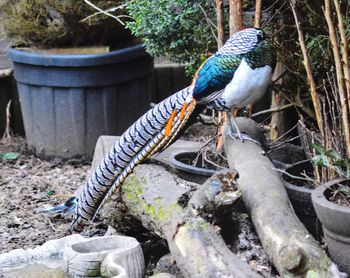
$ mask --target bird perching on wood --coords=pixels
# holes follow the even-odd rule
[[[276,63],[276,55],[271,43],[262,30],[255,28],[248,28],[234,34],[217,53],[206,60],[198,70],[190,86],[174,94],[161,102],[142,116],[130,127],[124,133],[107,154],[94,171],[78,197],[74,200],[70,199],[67,205],[62,205],[66,210],[75,211],[71,229],[75,231],[81,231],[85,224],[92,220],[111,194],[122,185],[126,177],[133,171],[134,167],[153,154],[162,151],[174,141],[185,127],[203,108],[207,106],[215,110],[226,111],[236,108],[243,108],[258,101],[262,97],[271,81],[272,74]],[[235,125],[238,136],[242,141],[237,125]],[[58,211],[53,208],[45,211]]]

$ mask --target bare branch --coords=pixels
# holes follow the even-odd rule
[[[293,107],[295,105],[292,103],[290,103],[288,104],[274,108],[272,108],[257,112],[251,115],[252,118],[269,113],[273,113],[282,111],[291,108],[289,107]]]
[[[310,62],[307,52],[306,46],[305,44],[303,32],[300,26],[300,25],[297,13],[295,6],[297,1],[293,0],[291,2],[291,6],[295,21],[298,33],[299,41],[303,56],[305,69],[307,74],[308,84],[310,88],[310,92],[313,104],[314,109],[316,116],[316,120],[321,134],[323,130],[322,125],[322,119],[320,106],[319,101],[317,96],[317,92],[315,82],[314,80]]]
[[[260,28],[261,24],[261,20],[262,6],[262,0],[256,0],[255,7],[255,14],[254,23],[254,27],[259,28]]]
[[[112,14],[107,11],[105,11],[100,8],[92,3],[88,0],[84,0],[85,4],[86,3],[101,13],[111,17],[118,21],[120,24],[124,26],[125,25],[123,21],[121,21],[119,17],[121,16],[116,16]]]
[[[329,35],[334,58],[336,71],[338,90],[340,100],[341,108],[341,114],[345,139],[347,150],[348,155],[350,155],[350,135],[348,117],[348,109],[346,101],[346,94],[344,86],[343,78],[344,78],[342,70],[341,60],[339,51],[337,43],[336,32],[331,17],[331,13],[330,2],[329,0],[325,0],[325,5],[324,12],[329,32]]]
[[[217,42],[218,44],[218,38],[215,31],[215,28],[217,28],[210,18],[208,16],[205,10],[202,6],[203,5],[199,5],[199,6],[201,10],[204,15],[210,29],[213,36]]]
[[[344,27],[344,23],[342,15],[340,9],[339,1],[335,0],[334,1],[334,3],[337,15],[339,31],[340,35],[341,43],[341,50],[343,66],[344,78],[346,87],[348,108],[350,111],[350,79],[349,60],[348,51],[347,40],[345,31]]]

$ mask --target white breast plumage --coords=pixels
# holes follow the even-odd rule
[[[225,88],[222,97],[224,99],[225,103],[228,108],[241,108],[245,107],[250,104],[257,102],[264,94],[267,88],[271,81],[272,73],[272,69],[270,66],[266,66],[254,69],[253,70],[243,58],[240,64],[235,73],[233,78],[229,84]]]

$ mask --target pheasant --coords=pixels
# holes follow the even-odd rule
[[[271,42],[262,30],[255,28],[246,28],[232,35],[222,48],[204,62],[197,72],[191,85],[165,99],[138,119],[134,124],[129,127],[106,155],[94,171],[78,197],[71,198],[63,205],[45,210],[46,211],[73,211],[73,221],[70,228],[74,231],[81,231],[86,223],[92,220],[111,194],[122,185],[127,176],[131,173],[136,166],[150,156],[167,148],[200,112],[206,107],[221,111],[228,111],[234,108],[243,108],[258,101],[264,94],[270,82],[276,62],[276,55]],[[239,131],[235,123],[236,131]]]

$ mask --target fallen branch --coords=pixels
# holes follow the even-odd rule
[[[208,180],[203,186],[207,190],[200,190],[195,192],[188,205],[180,206],[179,201],[192,190],[185,184],[178,184],[175,177],[161,166],[155,165],[140,165],[135,169],[135,173],[128,178],[122,188],[122,198],[132,215],[141,220],[144,226],[167,240],[170,251],[176,261],[177,265],[186,277],[261,277],[251,270],[247,264],[242,261],[232,253],[214,227],[201,216],[206,210],[212,211],[228,204],[226,200],[231,199],[230,205],[240,196],[233,193],[231,183],[235,177],[235,173],[230,172],[216,175]]]
[[[251,216],[254,225],[264,248],[268,254],[272,262],[282,277],[308,277],[312,275],[316,277],[340,277],[336,267],[325,254],[323,250],[307,231],[297,218],[288,199],[286,191],[278,173],[273,170],[274,167],[270,160],[265,156],[265,151],[258,144],[248,141],[243,142],[235,141],[228,135],[226,126],[224,136],[224,145],[230,168],[234,168],[239,172],[238,186],[242,193],[243,200]],[[262,136],[257,124],[252,119],[238,118],[238,124],[242,132],[247,134],[254,139],[258,141]]]
[[[4,133],[1,139],[2,142],[8,141],[12,138],[12,134],[10,125],[11,113],[10,111],[12,100],[9,100],[6,107],[6,125]]]

